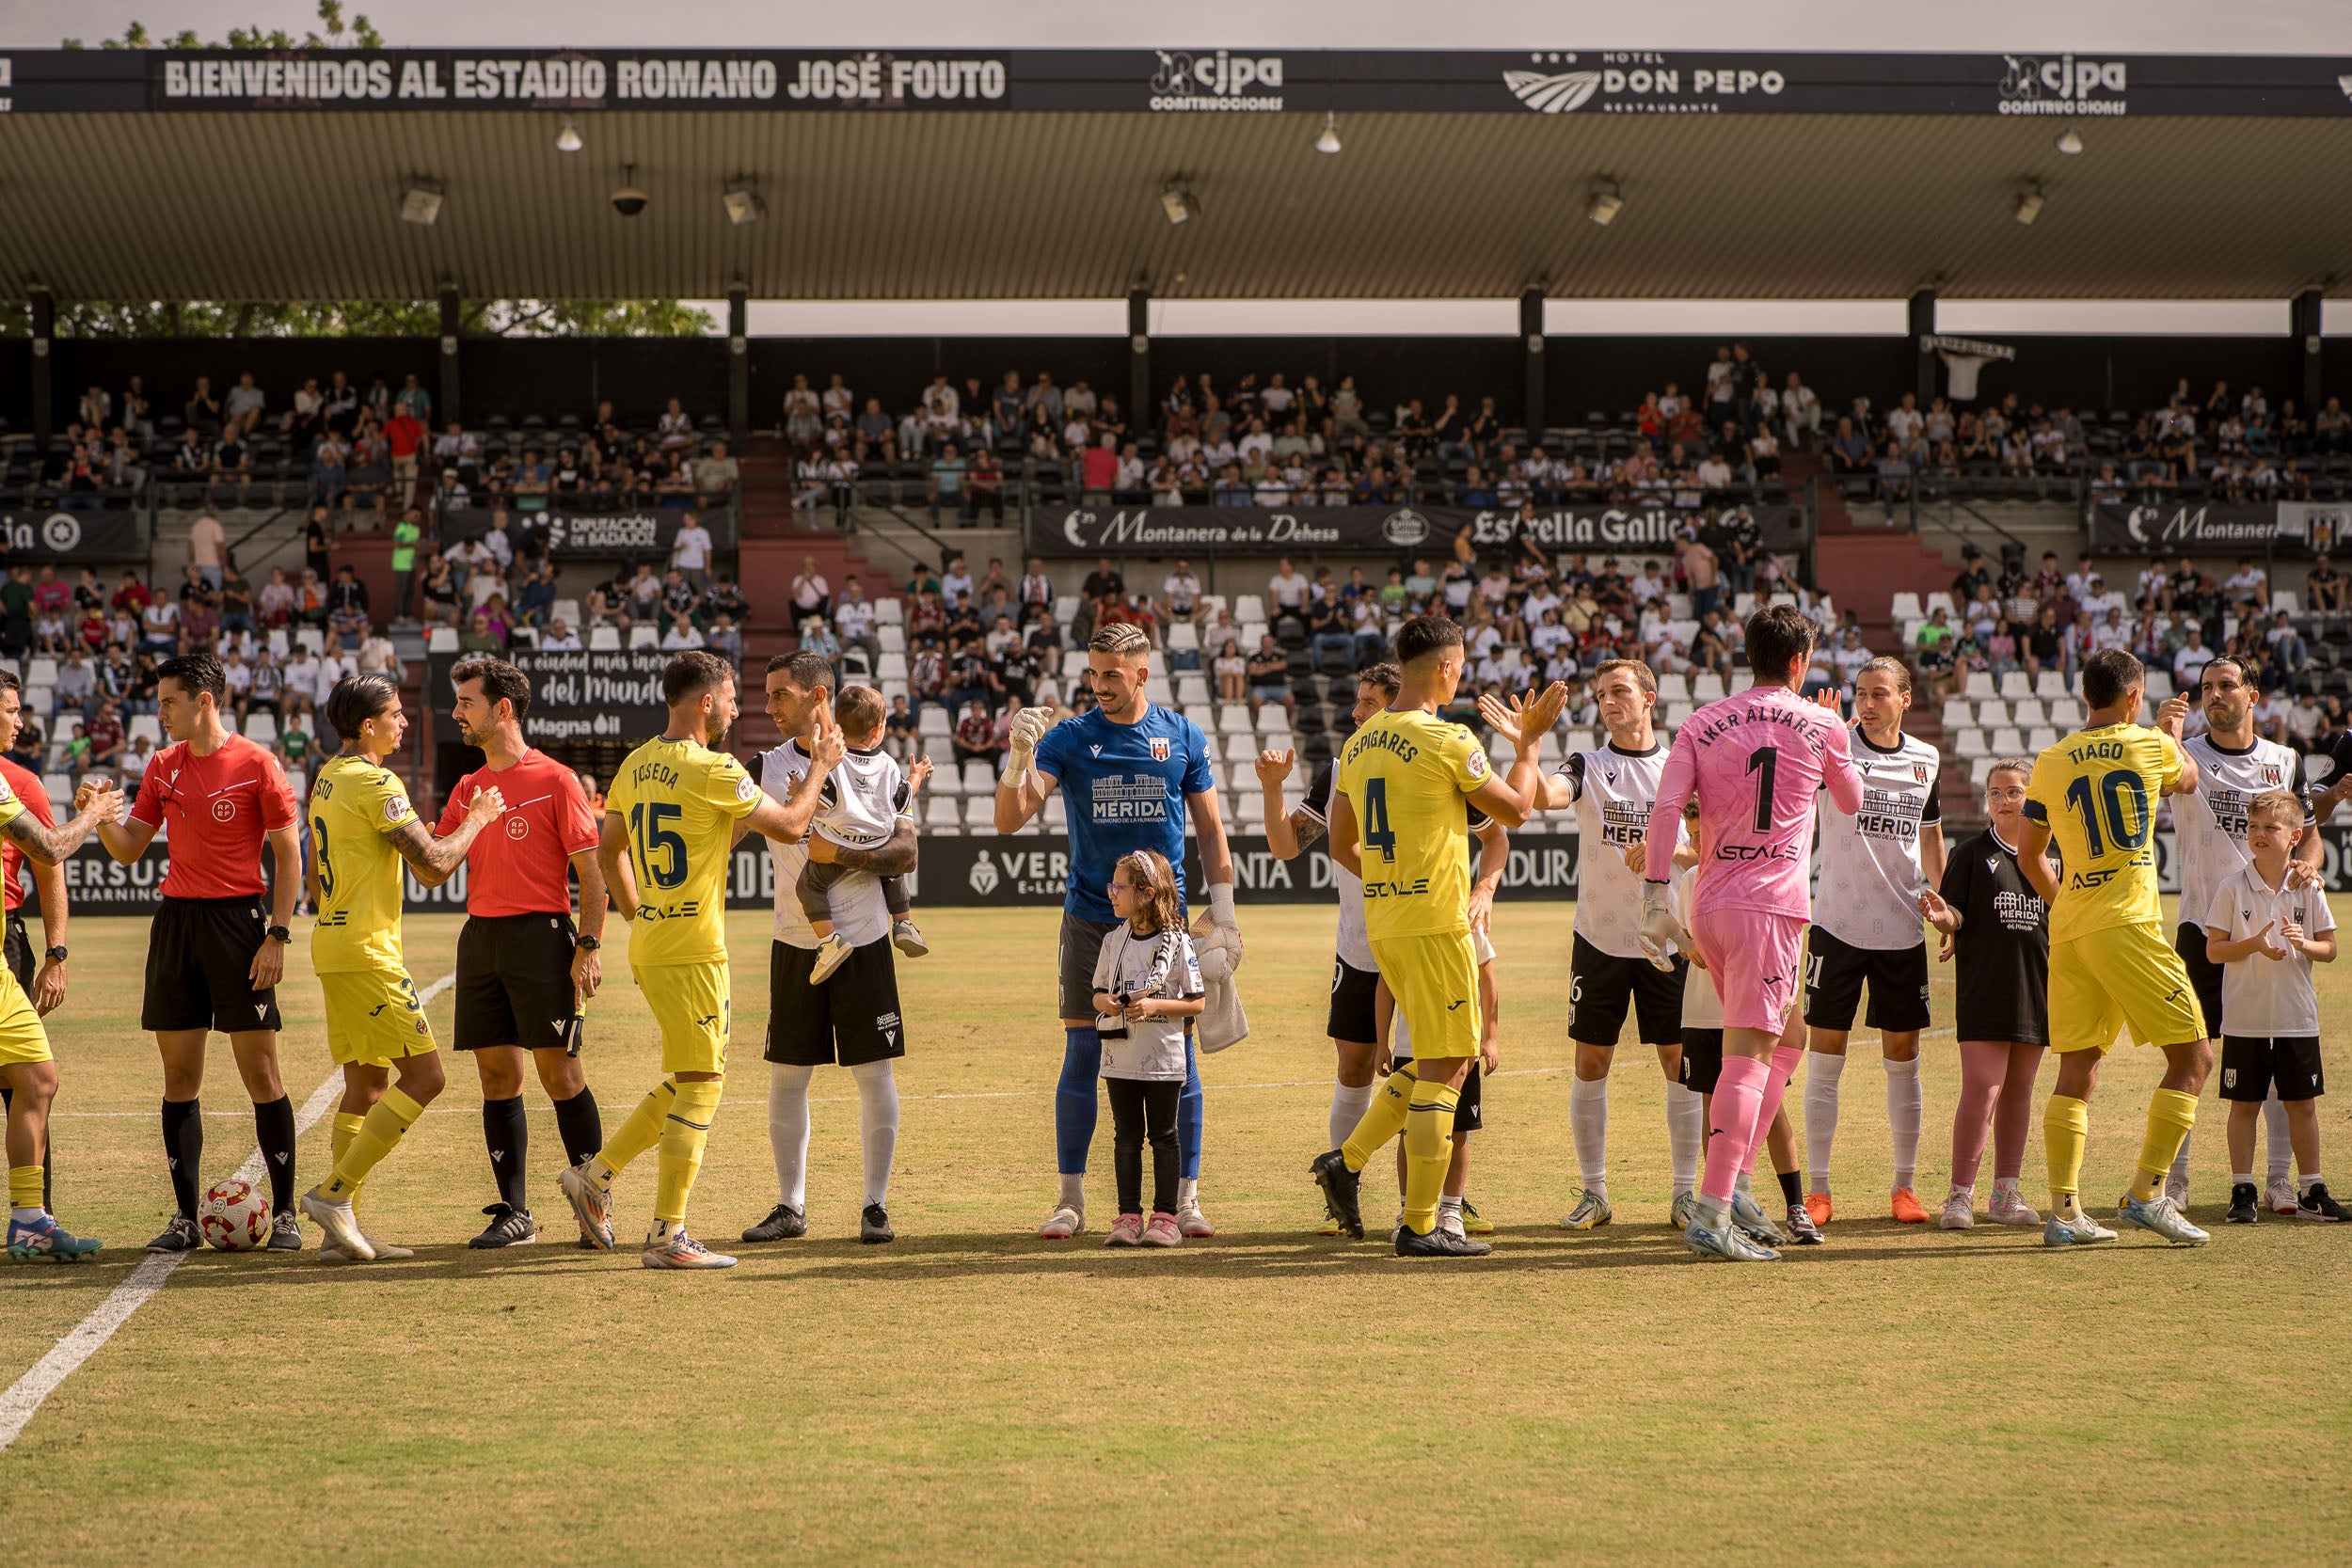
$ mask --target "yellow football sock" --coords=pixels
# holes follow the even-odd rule
[[[607,1180],[657,1144],[662,1134],[670,1112],[684,1087],[667,1077],[643,1100],[607,1140],[592,1164],[592,1171]]]
[[[2143,1200],[2153,1197],[2162,1190],[2166,1176],[2194,1125],[2198,1101],[2193,1094],[2160,1087],[2152,1094],[2147,1129],[2132,1195]]]
[[[1361,1171],[1371,1155],[1406,1127],[1411,1100],[1419,1080],[1411,1063],[1398,1067],[1379,1087],[1372,1101],[1343,1146],[1343,1161],[1350,1171]]]
[[[1404,1148],[1407,1164],[1404,1206],[1406,1226],[1416,1234],[1427,1234],[1437,1224],[1437,1212],[1452,1154],[1452,1132],[1460,1092],[1457,1088],[1422,1083],[1412,1099],[1404,1135]]]
[[[43,1210],[42,1186],[42,1166],[36,1164],[8,1167],[8,1188],[12,1209]]]
[[[330,1179],[335,1166],[340,1166],[345,1153],[358,1134],[365,1119],[362,1115],[340,1110],[333,1114],[330,1143]],[[354,1182],[345,1196],[355,1206],[364,1184]]]
[[[2079,1175],[2088,1139],[2089,1118],[2087,1101],[2053,1093],[2048,1102],[2043,1125],[2052,1204],[2061,1218],[2072,1219],[2078,1210]]]
[[[329,1202],[349,1202],[367,1174],[394,1148],[422,1113],[423,1107],[396,1085],[389,1087],[359,1123],[343,1152],[337,1158],[335,1173],[322,1188],[322,1194]]]
[[[675,1085],[675,1101],[660,1132],[655,1217],[665,1224],[682,1225],[690,1193],[700,1168],[709,1128],[722,1099],[723,1080],[683,1082]]]

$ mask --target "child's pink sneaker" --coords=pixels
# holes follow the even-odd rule
[[[1147,1240],[1144,1217],[1138,1213],[1120,1213],[1104,1240],[1105,1246],[1135,1246]]]
[[[1183,1238],[1176,1215],[1164,1212],[1154,1212],[1141,1232],[1140,1239],[1142,1245],[1171,1248],[1179,1245]]]

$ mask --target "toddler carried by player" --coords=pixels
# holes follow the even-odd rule
[[[932,770],[928,756],[917,760],[909,775],[901,775],[898,763],[881,748],[887,709],[878,689],[852,685],[842,689],[835,703],[835,717],[848,752],[822,786],[812,834],[838,846],[869,850],[889,844],[898,818],[909,811],[914,795]],[[851,955],[851,945],[834,931],[828,890],[849,868],[809,857],[795,883],[796,896],[822,945],[811,974],[811,983],[822,983]],[[909,957],[924,957],[930,950],[911,918],[911,905],[901,876],[879,877],[892,922],[892,943]]]

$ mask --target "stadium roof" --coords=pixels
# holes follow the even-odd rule
[[[755,298],[1074,298],[1118,296],[1142,282],[1163,298],[1504,297],[1530,286],[1587,298],[1886,298],[1931,286],[1951,298],[2278,298],[2352,277],[2352,210],[2336,189],[2352,158],[2352,61],[2165,57],[2075,61],[2074,57],[1293,53],[1256,60],[1153,52],[586,54],[404,51],[338,57],[47,53],[1,56],[0,291],[41,283],[62,298],[426,298],[446,279],[475,297],[714,297],[739,280]],[[403,222],[403,191],[423,182],[443,194],[436,223]],[[737,181],[753,182],[766,215],[731,224],[722,196]],[[1625,205],[1605,228],[1586,215],[1597,182],[1613,181]],[[627,167],[649,202],[633,219],[610,205]],[[1160,197],[1179,178],[1198,215],[1171,226]],[[553,146],[567,113],[586,144],[573,154]],[[2018,196],[2040,190],[2037,221],[2016,221]],[[1329,112],[1344,150],[1314,150]],[[2055,143],[2073,126],[2086,149],[2069,157]]]

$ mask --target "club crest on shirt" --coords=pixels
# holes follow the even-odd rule
[[[2264,780],[2266,784],[2276,787],[2282,784],[2282,770],[2278,765],[2265,765],[2262,769]]]
[[[1154,736],[1150,739],[1151,753],[1154,761],[1164,762],[1169,759],[1170,752],[1170,740],[1165,736]]]
[[[1925,784],[1929,781],[1930,771],[1929,766],[1923,762],[1915,762],[1910,765],[1915,783]]]

